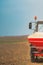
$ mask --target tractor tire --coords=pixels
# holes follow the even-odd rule
[[[32,47],[31,50],[31,54],[30,52],[31,56],[31,62],[35,62],[35,57],[33,51],[34,53],[34,49]]]
[[[35,62],[34,55],[31,54],[31,62]]]

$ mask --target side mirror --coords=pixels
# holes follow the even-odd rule
[[[29,25],[29,29],[32,29],[32,23],[30,21]]]

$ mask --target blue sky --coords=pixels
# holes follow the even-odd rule
[[[38,18],[38,20],[43,20],[43,0],[0,0],[0,36],[12,36],[21,35],[25,35],[26,33],[26,35],[31,33],[31,30],[28,29],[28,24],[30,21],[34,21],[34,16],[36,15]]]

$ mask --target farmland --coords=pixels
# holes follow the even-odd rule
[[[23,36],[12,36],[8,37],[10,36],[6,37],[0,37],[0,65],[35,65],[33,64],[38,65],[43,65],[43,63],[32,63],[30,59],[30,47],[28,43],[27,36],[27,35]]]

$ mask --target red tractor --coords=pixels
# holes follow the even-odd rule
[[[39,29],[38,28],[41,27],[40,25],[43,25],[43,21],[36,21],[36,22],[33,22],[33,23],[35,23],[36,25],[35,25],[34,33],[31,35],[28,36],[28,40],[30,44],[30,49],[31,49],[31,60],[32,62],[37,62],[38,61],[38,62],[41,62],[42,61],[43,62],[43,32],[39,32]],[[29,29],[32,29],[32,22],[29,23]],[[43,26],[42,27],[43,27]],[[42,29],[42,28],[41,28]]]

